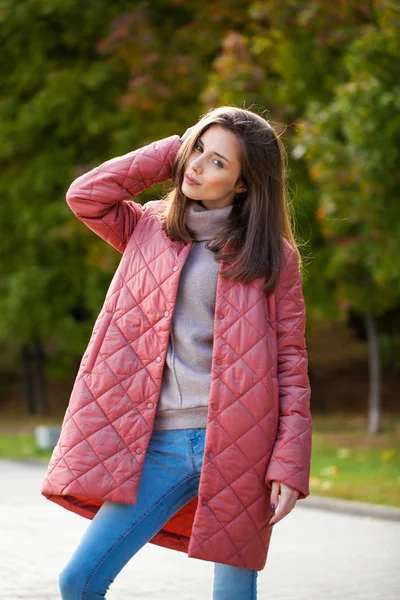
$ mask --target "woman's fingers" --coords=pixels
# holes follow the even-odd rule
[[[278,504],[279,499],[280,487],[280,482],[276,481],[272,482],[270,499],[272,511],[273,510],[275,510]],[[274,507],[273,509],[272,507],[273,505]]]
[[[277,523],[281,520],[288,514],[289,514],[294,507],[298,498],[299,494],[298,490],[296,490],[282,483],[273,481],[271,491],[271,507],[273,511],[275,507],[274,513],[269,522],[269,527]],[[279,489],[280,491],[280,498],[279,495]],[[277,502],[279,497],[279,503]]]
[[[269,523],[270,526],[277,523],[287,515],[293,508],[294,504],[290,502],[290,499],[281,495],[279,502],[278,507],[275,512]]]
[[[181,141],[183,142],[190,133],[191,131],[194,127],[194,126],[190,127],[189,127],[181,137]]]

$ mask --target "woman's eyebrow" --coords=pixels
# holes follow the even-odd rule
[[[231,162],[225,157],[219,153],[215,151],[213,151],[213,153],[222,158],[229,163]],[[199,137],[197,141],[201,143],[204,147],[204,144],[201,138],[200,139]]]

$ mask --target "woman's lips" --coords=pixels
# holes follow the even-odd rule
[[[190,185],[200,185],[199,182],[196,181],[191,178],[186,174],[185,175],[186,182]]]

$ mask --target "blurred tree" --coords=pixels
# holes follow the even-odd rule
[[[332,101],[325,105],[315,102],[309,107],[297,141],[303,147],[312,178],[320,190],[318,214],[324,236],[332,249],[326,263],[325,276],[334,286],[336,300],[346,309],[350,308],[364,316],[370,355],[369,433],[379,432],[381,417],[380,386],[380,359],[376,318],[400,306],[400,207],[398,202],[399,184],[398,167],[400,156],[400,7],[397,2],[375,0],[375,20],[362,28],[357,38],[347,47],[341,62],[346,81],[337,86]]]
[[[152,2],[139,2],[113,21],[109,34],[97,46],[103,57],[107,58],[116,71],[124,73],[128,81],[126,89],[120,98],[121,110],[126,115],[141,115],[141,129],[144,141],[151,141],[173,131],[181,131],[194,124],[205,108],[200,96],[206,82],[211,63],[220,51],[221,41],[231,29],[241,30],[246,22],[248,7],[244,0],[216,0],[212,1],[196,0],[156,0]],[[120,141],[124,143],[124,132],[119,130]]]
[[[45,380],[48,375],[62,377],[72,365],[89,334],[93,315],[98,308],[115,260],[115,253],[101,245],[72,215],[64,199],[67,184],[78,174],[77,167],[83,170],[109,156],[115,129],[123,126],[116,101],[126,82],[95,50],[96,44],[108,31],[110,21],[126,4],[110,3],[105,0],[92,0],[83,4],[77,0],[10,1],[0,6],[0,42],[2,49],[0,68],[0,224],[0,342],[7,346],[21,365],[27,408],[32,413],[46,411]]]

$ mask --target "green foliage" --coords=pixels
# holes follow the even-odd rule
[[[65,192],[69,182],[77,175],[77,169],[109,157],[115,127],[122,126],[117,101],[123,80],[96,52],[96,45],[108,29],[109,20],[118,12],[118,6],[98,0],[82,4],[77,1],[30,1],[2,3],[0,37],[2,56],[0,67],[0,162],[0,223],[0,342],[30,342],[37,336],[51,342],[52,350],[48,370],[52,372],[64,354],[79,353],[91,329],[91,320],[100,305],[100,289],[105,290],[115,262],[114,253],[103,247],[102,258],[95,267],[96,283],[93,289],[93,275],[89,278],[90,256],[101,243],[91,238],[66,205]]]
[[[130,2],[98,0],[11,0],[0,4],[0,40],[3,55],[0,67],[0,343],[14,347],[38,337],[49,342],[48,375],[61,377],[83,350],[120,256],[89,231],[72,215],[65,201],[66,188],[76,176],[104,160],[173,133],[183,133],[209,107],[231,103],[263,112],[278,129],[289,154],[289,191],[294,204],[299,239],[304,240],[305,274],[304,289],[310,318],[332,318],[351,307],[378,315],[400,306],[400,217],[397,199],[400,125],[399,6],[393,0],[336,0],[246,2],[163,0]],[[143,201],[158,192],[153,190],[143,194]]]
[[[400,228],[398,196],[399,188],[398,166],[400,155],[400,45],[397,33],[400,22],[399,6],[394,12],[394,4],[388,3],[381,7],[377,1],[377,22],[366,25],[346,50],[341,62],[345,78],[336,88],[331,102],[326,105],[316,102],[310,107],[298,136],[298,144],[306,149],[305,157],[313,180],[321,191],[318,212],[323,234],[331,246],[330,258],[326,267],[327,280],[336,282],[337,297],[340,301],[357,309],[361,312],[370,311],[377,316],[400,304]]]

